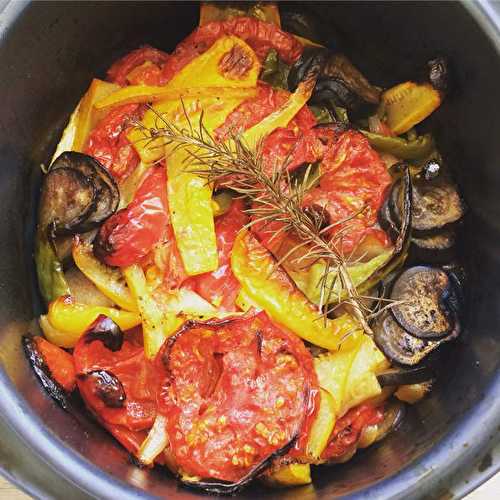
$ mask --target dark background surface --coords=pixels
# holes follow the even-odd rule
[[[500,324],[500,116],[500,59],[492,44],[462,5],[454,3],[308,3],[306,8],[314,10],[331,45],[341,47],[374,83],[388,86],[412,75],[417,67],[439,52],[452,58],[456,89],[428,124],[460,183],[470,211],[462,231],[461,252],[470,274],[467,331],[451,354],[433,395],[412,409],[402,426],[382,444],[361,453],[346,465],[318,469],[313,486],[278,492],[257,486],[242,493],[245,498],[323,498],[357,492],[370,498],[421,497],[431,487],[436,495],[450,486],[450,475],[477,460],[499,434],[499,390],[498,371],[500,348],[497,331]],[[73,481],[100,498],[125,498],[124,481],[153,494],[173,498],[193,498],[195,494],[180,487],[166,472],[140,470],[131,465],[125,452],[84,413],[76,419],[62,411],[42,392],[21,352],[20,336],[33,327],[32,317],[40,312],[32,259],[33,218],[40,164],[49,160],[68,117],[93,76],[103,76],[111,61],[145,42],[168,52],[197,25],[198,6],[193,3],[36,3],[30,5],[7,30],[8,15],[22,5],[9,6],[0,19],[0,97],[0,305],[0,410],[11,431],[2,424],[1,465],[11,477],[43,488],[34,494],[68,499]],[[11,433],[13,429],[22,434],[30,449],[34,450],[69,480],[55,480],[36,466],[38,460],[26,448],[19,463],[19,446]],[[139,495],[139,490],[129,490],[129,495]],[[84,493],[70,493],[75,499]]]

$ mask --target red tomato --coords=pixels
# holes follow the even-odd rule
[[[133,51],[117,61],[112,65],[108,71],[107,76],[108,81],[124,86],[130,83],[126,77],[136,68],[142,65],[146,62],[151,62],[156,66],[157,70],[148,70],[158,76],[154,79],[149,79],[148,84],[157,86],[160,82],[160,70],[168,60],[170,56],[166,53],[149,46],[144,46]]]
[[[341,418],[336,423],[328,444],[320,457],[324,459],[330,459],[341,456],[358,442],[362,431],[365,427],[379,423],[383,420],[383,409],[364,404],[351,409]]]
[[[38,350],[49,369],[51,375],[57,383],[62,386],[65,391],[70,392],[74,390],[76,385],[75,370],[73,362],[73,356],[59,347],[54,345],[41,337],[34,337],[33,340],[35,343]]]
[[[114,352],[107,348],[101,340],[88,340],[84,334],[76,345],[73,354],[79,390],[87,406],[107,427],[114,426],[121,426],[131,431],[140,431],[151,427],[156,416],[156,396],[157,378],[153,364],[145,359],[143,347],[127,339],[119,350]],[[110,407],[98,394],[95,383],[90,375],[94,372],[103,370],[113,375],[122,385],[126,398],[121,407]],[[108,318],[101,316],[97,321]]]
[[[325,212],[328,217],[327,224],[338,224],[328,232],[331,237],[339,236],[336,245],[338,250],[349,255],[367,235],[376,236],[386,247],[390,243],[384,231],[374,227],[377,222],[377,214],[391,180],[384,163],[379,156],[370,146],[367,140],[361,133],[354,131],[347,131],[327,143],[321,165],[320,186],[308,192],[304,198],[304,206],[312,206]]]
[[[138,262],[150,252],[155,245],[165,237],[169,221],[166,187],[167,178],[164,165],[157,165],[148,170],[131,203],[125,208],[119,211],[109,218],[101,227],[94,247],[96,254],[102,261],[111,266],[125,267]]]
[[[204,298],[224,311],[237,311],[235,301],[240,289],[239,283],[231,271],[230,259],[231,253],[235,239],[239,230],[248,222],[248,218],[243,211],[243,202],[240,198],[239,200],[234,200],[228,212],[216,219],[215,226],[218,250],[219,267],[216,271],[193,277],[186,284]]]
[[[137,104],[129,104],[112,109],[97,125],[89,135],[84,152],[89,155],[95,158],[115,177],[119,180],[126,178],[136,167],[139,162],[139,157],[134,148],[127,137],[128,127],[128,122],[131,118],[139,119],[141,115],[141,107]]]
[[[158,409],[167,419],[167,431],[176,463],[188,475],[236,482],[249,475],[263,462],[272,458],[275,453],[285,452],[303,430],[309,415],[317,411],[317,405],[312,411],[307,407],[316,401],[318,386],[311,355],[300,339],[272,324],[264,313],[247,317],[187,324],[164,346],[156,360],[167,373],[158,393]]]
[[[294,36],[281,30],[273,24],[247,17],[240,17],[222,21],[214,21],[198,28],[178,45],[163,68],[163,83],[167,82],[186,65],[199,55],[209,49],[216,40],[226,35],[234,35],[244,40],[253,48],[260,60],[264,59],[271,48],[276,49],[282,59],[288,63],[294,63],[300,56],[304,47]]]
[[[316,126],[316,119],[308,107],[304,106],[290,122],[287,127],[277,129],[266,138],[263,145],[263,154],[266,166],[270,171],[286,161],[288,169],[292,169],[306,162],[314,162],[318,156],[321,146],[312,127]],[[259,84],[257,96],[244,102],[228,115],[224,123],[216,130],[215,134],[218,140],[226,139],[231,133],[240,133],[254,126],[277,109],[286,102],[290,95],[287,91],[276,89],[264,84]]]

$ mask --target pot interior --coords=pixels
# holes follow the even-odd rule
[[[439,147],[461,186],[469,211],[460,236],[460,252],[470,274],[466,331],[453,349],[432,395],[411,409],[400,428],[382,443],[358,454],[347,464],[316,469],[314,486],[280,491],[254,486],[240,494],[245,498],[324,498],[356,492],[389,478],[427,452],[448,433],[463,425],[461,417],[482,400],[499,367],[500,345],[495,338],[500,320],[500,204],[497,197],[500,190],[500,143],[498,139],[500,99],[500,59],[488,38],[462,5],[455,3],[308,3],[302,7],[316,15],[331,47],[340,47],[376,85],[387,86],[413,76],[416,67],[439,53],[450,57],[455,88],[440,110],[424,125],[435,133]],[[35,326],[32,318],[42,311],[36,285],[32,256],[34,219],[40,179],[39,165],[49,160],[67,119],[93,76],[104,77],[105,69],[122,54],[145,43],[170,52],[197,25],[199,5],[192,3],[74,2],[34,3],[27,6],[0,40],[0,63],[4,76],[0,81],[1,108],[0,181],[0,254],[2,261],[0,279],[0,353],[3,368],[17,391],[12,397],[41,419],[47,431],[74,452],[116,478],[165,498],[189,498],[197,495],[179,487],[174,478],[163,470],[140,470],[130,463],[127,454],[83,410],[77,420],[57,407],[41,390],[24,357],[19,337]],[[112,490],[100,493],[100,497],[114,496]]]

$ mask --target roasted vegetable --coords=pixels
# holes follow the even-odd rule
[[[218,21],[222,21],[236,17],[252,17],[275,25],[280,27],[280,16],[278,6],[273,2],[203,2],[200,7],[200,18],[199,25],[202,26],[211,22]]]
[[[433,372],[428,366],[420,366],[413,368],[394,368],[377,374],[377,379],[382,387],[391,386],[395,386],[411,384],[416,384],[427,381],[433,378]]]
[[[271,49],[263,62],[261,72],[259,76],[259,80],[263,81],[274,87],[285,89],[288,90],[287,80],[290,69],[290,67],[280,60],[277,50]]]
[[[385,153],[389,153],[403,160],[417,160],[426,158],[435,149],[434,140],[430,134],[419,136],[415,139],[409,140],[399,137],[394,137],[377,134],[364,130],[360,130],[368,139],[372,147],[381,152]]]
[[[96,397],[102,400],[105,405],[110,408],[122,408],[125,402],[126,396],[124,389],[121,383],[111,372],[104,370],[95,370],[81,376],[85,378],[87,383],[93,386],[92,390]]]
[[[122,347],[124,338],[123,333],[118,324],[108,317],[104,315],[100,315],[89,327],[85,332],[83,338],[83,342],[88,343],[92,342],[95,340],[100,340],[107,349],[113,352],[119,351]]]
[[[141,446],[137,453],[137,458],[141,465],[145,466],[153,464],[155,458],[163,452],[167,447],[169,443],[166,427],[167,419],[162,415],[157,415],[154,423],[146,438],[141,445]],[[177,467],[170,466],[169,468],[176,471]]]
[[[132,311],[137,311],[137,304],[126,285],[124,278],[120,270],[103,265],[94,255],[92,245],[77,238],[74,243],[72,253],[74,261],[79,270],[107,297],[114,303],[125,310]]]
[[[182,479],[187,485],[215,493],[231,493],[242,487],[268,466],[274,458],[283,454],[290,448],[308,420],[308,414],[315,416],[310,407],[317,387],[311,356],[300,339],[275,325],[262,313],[241,318],[187,324],[166,343],[159,355],[165,369],[165,377],[160,387],[159,412],[167,417],[167,429],[175,459],[183,473]],[[227,446],[228,431],[231,436],[231,446]],[[218,452],[212,453],[215,446]]]
[[[73,297],[74,301],[89,306],[97,306],[112,307],[114,306],[114,302],[100,292],[98,288],[76,267],[71,267],[65,271],[64,275],[69,287],[70,291],[69,295]]]
[[[320,388],[320,402],[318,412],[309,433],[306,448],[306,456],[314,460],[318,460],[326,447],[331,434],[334,428],[337,417],[336,406],[335,400],[329,392]]]
[[[448,276],[442,269],[422,266],[417,266],[404,271],[394,283],[390,297],[398,302],[391,307],[392,314],[401,327],[413,336],[423,339],[436,339],[451,334],[456,327],[455,311],[447,306],[447,300],[454,292]]]
[[[383,107],[388,125],[393,132],[397,135],[403,134],[426,118],[441,105],[441,96],[439,92],[428,83],[419,84],[409,81],[399,84],[383,93],[382,99]]]
[[[312,483],[311,474],[311,468],[309,464],[296,463],[292,463],[280,467],[274,471],[261,477],[266,484],[275,487],[288,487],[306,485]]]
[[[460,220],[465,215],[465,207],[455,186],[444,176],[440,176],[435,179],[428,181],[424,179],[417,179],[414,183],[412,197],[412,230],[416,236],[425,236],[451,226]],[[400,194],[399,184],[395,184],[391,194],[390,203],[391,212],[396,222],[400,220],[399,210],[397,208],[397,201]]]
[[[401,328],[394,318],[390,313],[386,313],[379,316],[373,328],[374,332],[374,339],[377,345],[384,353],[389,358],[398,364],[410,366],[416,365],[420,362],[444,343],[454,339],[458,336],[460,330],[456,327],[449,335],[438,340],[428,340],[420,339],[411,335]]]
[[[61,383],[63,379],[57,380],[48,365],[44,356],[39,348],[38,342],[35,337],[27,335],[22,338],[23,347],[25,354],[33,370],[44,388],[47,392],[63,409],[67,409],[68,405],[66,389]],[[72,375],[74,380],[74,369],[70,358],[68,366],[73,368]],[[63,369],[62,365],[58,367],[59,361],[54,366],[59,370]],[[62,351],[65,355],[71,358],[69,354]],[[66,360],[62,361],[66,364]]]
[[[68,296],[62,296],[50,303],[47,318],[50,324],[54,329],[55,338],[50,338],[44,329],[44,332],[50,342],[62,347],[73,347],[81,336],[96,319],[101,315],[107,316],[117,323],[122,330],[128,330],[141,323],[141,319],[137,313],[110,308],[93,306],[88,306],[76,303]]]
[[[120,195],[118,187],[114,179],[100,163],[90,156],[80,153],[72,151],[63,152],[52,164],[49,173],[61,169],[71,169],[79,172],[84,175],[87,180],[90,180],[94,188],[95,206],[93,211],[86,219],[83,225],[79,227],[79,232],[86,232],[98,226],[109,217],[117,210],[120,199]]]
[[[433,235],[418,237],[415,236],[411,238],[411,245],[409,253],[409,260],[415,262],[424,263],[443,264],[451,261],[455,255],[456,232],[452,229],[445,229]]]
[[[245,231],[241,231],[236,239],[231,256],[231,267],[235,276],[240,283],[244,294],[255,304],[264,309],[275,322],[282,325],[303,339],[313,344],[335,351],[341,344],[346,348],[354,343],[361,333],[357,328],[357,324],[348,314],[333,320],[318,318],[318,311],[295,286],[286,273],[275,266],[275,262],[270,253],[249,233]]]
[[[450,83],[450,73],[449,64],[446,58],[440,56],[430,60],[427,64],[428,70],[429,72],[428,77],[429,81],[434,88],[435,89],[442,93],[446,93],[448,91]]]
[[[421,400],[425,395],[429,393],[432,387],[432,381],[426,381],[419,383],[415,383],[408,385],[401,385],[395,393],[396,398],[400,400],[410,404],[414,404]]]

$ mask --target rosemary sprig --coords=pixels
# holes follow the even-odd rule
[[[278,264],[289,258],[299,249],[304,249],[304,254],[296,258],[295,262],[324,260],[327,264],[318,285],[320,289],[320,310],[326,314],[338,279],[342,290],[337,296],[346,295],[342,302],[351,306],[353,313],[366,333],[371,335],[372,331],[368,323],[368,316],[371,312],[363,302],[352,281],[347,268],[348,260],[340,250],[343,234],[348,228],[347,222],[356,215],[324,227],[324,219],[321,212],[304,210],[302,201],[311,184],[309,167],[301,181],[291,179],[286,167],[289,160],[269,170],[265,168],[262,151],[262,139],[254,149],[250,148],[238,134],[232,134],[227,141],[217,141],[204,125],[202,112],[197,127],[193,125],[185,109],[186,126],[177,125],[151,107],[156,116],[154,127],[149,128],[137,121],[133,122],[134,126],[143,132],[145,142],[153,147],[169,147],[169,154],[181,148],[188,152],[187,158],[190,164],[190,171],[206,178],[208,182],[222,181],[235,192],[248,197],[254,202],[248,212],[253,218],[247,227],[257,224],[267,225],[271,222],[281,222],[282,226],[270,239],[275,239],[284,232],[291,233],[298,237],[299,243],[279,260]],[[343,224],[343,228],[330,237],[326,236],[329,230]],[[334,272],[334,280],[327,279]]]

